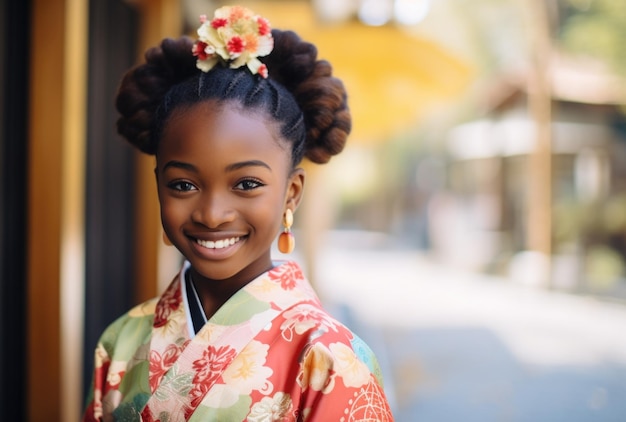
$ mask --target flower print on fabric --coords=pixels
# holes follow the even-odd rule
[[[193,362],[193,368],[196,372],[193,381],[194,385],[190,393],[192,407],[196,408],[203,399],[209,389],[219,377],[223,371],[232,361],[236,354],[236,350],[228,346],[224,346],[217,348],[211,345],[205,349],[201,358]]]
[[[330,350],[334,357],[335,363],[335,369],[337,373],[343,380],[344,384],[348,387],[358,388],[370,382],[371,374],[368,367],[361,361],[350,347],[342,343],[334,343],[329,346]]]
[[[203,326],[202,328],[196,335],[197,338],[208,344],[212,342],[214,338],[219,338],[225,332],[228,330],[228,326],[224,326],[208,323]]]
[[[126,371],[127,366],[127,362],[120,362],[112,361],[108,369],[107,382],[109,388],[114,389],[118,389],[122,379]]]
[[[153,326],[156,328],[165,326],[167,323],[170,316],[174,311],[178,310],[182,301],[182,295],[180,287],[177,283],[173,283],[166,291],[161,298],[156,306]]]
[[[333,370],[333,359],[330,351],[322,344],[316,343],[309,347],[300,363],[300,367],[297,379],[297,383],[304,392],[309,387],[316,391],[321,391],[328,393],[333,390],[334,384],[335,374]]]
[[[390,422],[394,421],[393,415],[385,397],[384,393],[380,386],[375,382],[371,382],[353,393],[353,398],[348,402],[348,406],[344,411],[345,417],[340,419],[340,422],[361,422],[365,421]]]
[[[109,367],[111,362],[103,345],[99,342],[96,347],[95,354],[94,383],[95,387],[93,393],[94,396],[93,407],[94,416],[98,418],[102,417],[103,413],[103,407],[102,403],[103,397],[110,388],[108,382]],[[103,386],[103,388],[99,388],[98,386]]]
[[[276,267],[268,273],[269,278],[273,281],[279,283],[281,287],[285,290],[293,290],[297,286],[300,281],[304,280],[304,276],[299,266],[292,262],[288,262],[278,267]]]
[[[188,340],[180,346],[176,344],[171,344],[166,347],[165,351],[161,354],[157,351],[153,349],[150,352],[150,364],[149,368],[150,372],[150,386],[152,393],[156,390],[165,374],[174,364],[189,342]]]
[[[263,344],[257,341],[253,340],[242,350],[236,358],[224,372],[223,377],[225,383],[237,387],[241,394],[249,395],[254,389],[264,394],[269,394],[273,391],[273,386],[269,380],[270,376],[273,374],[273,370],[268,366],[264,366],[270,345]]]
[[[292,305],[294,301],[294,298],[300,301],[308,300],[312,299],[312,295],[302,291],[298,288],[293,290],[286,290],[281,287],[280,283],[270,279],[269,275],[250,285],[246,286],[246,290],[258,300],[271,304],[274,309],[283,309]]]
[[[213,319],[193,338],[189,337],[183,298],[177,291],[183,281],[184,270],[163,295],[160,321],[168,319],[160,328],[153,327],[155,316],[143,311],[152,307],[148,304],[136,309],[142,316],[126,316],[106,330],[97,349],[92,400],[87,407],[84,420],[90,422],[106,420],[133,420],[154,421],[214,420],[283,421],[307,420],[338,421],[394,421],[379,380],[371,372],[379,367],[370,349],[344,326],[325,312],[310,286],[295,263],[286,263],[275,267],[242,289],[223,305],[220,318]],[[138,389],[130,385],[141,378],[143,384]],[[292,280],[282,278],[284,274],[291,274]],[[184,305],[174,303],[177,296]]]
[[[251,409],[250,413],[247,418],[247,421],[252,422],[260,422],[283,421],[294,420],[290,416],[292,408],[292,401],[290,395],[282,392],[278,392],[272,397],[265,397],[260,401],[254,404]]]
[[[332,330],[337,332],[336,323],[324,311],[317,307],[310,304],[304,303],[284,312],[285,321],[281,325],[282,335],[285,340],[290,341],[294,338],[294,334],[301,335],[311,329],[316,328],[321,331],[326,332]]]

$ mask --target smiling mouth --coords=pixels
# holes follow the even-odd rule
[[[197,244],[205,248],[210,249],[222,249],[233,245],[239,241],[241,237],[234,237],[232,238],[219,240],[215,241],[196,239]]]

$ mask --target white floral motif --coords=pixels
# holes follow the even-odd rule
[[[109,362],[110,360],[107,352],[102,343],[98,343],[95,352],[95,369],[101,368],[103,366],[104,362]]]
[[[223,378],[225,383],[238,389],[240,394],[249,395],[254,389],[268,395],[273,389],[273,385],[268,381],[269,377],[273,374],[273,370],[269,366],[264,366],[269,348],[268,345],[255,341],[251,341],[238,355],[223,373]]]
[[[286,307],[292,304],[295,298],[302,300],[315,296],[303,287],[302,289],[285,290],[277,283],[265,277],[264,279],[248,287],[248,291],[254,295],[258,299],[266,302],[270,302],[275,304],[282,308]]]
[[[361,361],[350,347],[342,343],[332,343],[329,348],[334,357],[335,365],[335,370],[338,376],[342,378],[344,383],[348,387],[353,387],[358,388],[368,383],[370,379],[370,372],[368,367]]]
[[[201,330],[197,333],[197,337],[202,340],[208,344],[212,342],[214,339],[219,338],[226,330],[227,332],[228,327],[218,325],[210,323],[204,325]]]
[[[153,327],[153,333],[155,337],[163,338],[167,339],[173,334],[180,332],[180,321],[184,321],[185,316],[184,311],[181,306],[180,308],[176,310],[171,312],[167,318],[165,324],[157,327]]]
[[[287,420],[292,408],[292,401],[290,395],[282,392],[278,392],[272,397],[265,397],[259,403],[254,404],[247,418],[248,421],[253,422],[266,422]]]
[[[308,304],[303,304],[287,311],[284,314],[285,320],[281,325],[282,335],[285,340],[292,341],[295,333],[300,335],[316,327],[320,330],[327,331],[332,330],[336,332],[337,328],[335,322],[325,313],[318,308]]]
[[[333,390],[335,383],[335,375],[333,372],[333,358],[331,352],[322,344],[316,343],[308,349],[300,364],[300,369],[297,378],[297,382],[304,392],[309,387],[316,391],[322,391],[326,394]]]

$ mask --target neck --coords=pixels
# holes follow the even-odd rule
[[[201,303],[207,319],[211,318],[224,303],[238,291],[250,282],[260,275],[272,268],[271,262],[269,265],[257,271],[249,277],[241,277],[237,275],[227,279],[221,280],[213,280],[202,276],[193,268],[190,269],[191,280],[194,285]]]

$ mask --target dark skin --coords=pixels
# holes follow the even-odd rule
[[[282,217],[287,208],[295,211],[302,197],[305,175],[301,168],[293,169],[291,163],[291,145],[280,136],[275,122],[261,113],[245,111],[235,103],[221,103],[206,101],[181,110],[175,110],[164,126],[157,153],[156,175],[163,228],[170,240],[191,264],[191,276],[208,319],[237,291],[273,266],[270,254],[271,246],[282,227]]]

